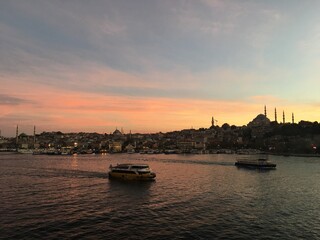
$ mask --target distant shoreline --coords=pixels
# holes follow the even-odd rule
[[[270,155],[280,156],[289,157],[320,157],[320,154],[306,154],[290,153],[267,153]]]
[[[302,154],[296,153],[275,153],[265,152],[265,154],[276,156],[291,157],[315,157],[319,158],[320,156],[320,154],[312,154],[300,153]],[[258,153],[250,154],[246,154],[228,153],[201,153],[200,155],[209,155],[220,154],[224,154],[231,155],[229,154],[238,155],[251,155],[260,154]],[[0,151],[0,155],[10,155],[12,154],[25,155],[24,153],[20,153],[16,151]],[[198,155],[200,154],[198,153],[173,153],[171,154],[182,155],[187,155],[191,154],[194,155]],[[116,153],[119,154],[129,154],[125,152],[121,152],[123,153]],[[27,153],[27,155],[34,155],[31,153]],[[56,156],[59,156],[61,154],[56,154]],[[43,155],[50,155],[48,154],[40,154]],[[107,153],[110,154],[116,154],[114,153]],[[86,154],[79,154],[82,155],[88,155]],[[140,153],[134,153],[137,154],[142,154]],[[160,154],[165,154],[163,153],[157,153]],[[99,155],[99,153],[96,154]],[[151,155],[153,154],[148,154]]]

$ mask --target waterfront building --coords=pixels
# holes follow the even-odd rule
[[[125,151],[129,153],[134,153],[135,151],[135,147],[133,145],[129,144],[125,147]]]
[[[195,147],[195,142],[190,139],[184,139],[177,142],[177,148],[183,151],[189,151]]]
[[[122,151],[122,147],[123,143],[120,141],[112,141],[114,142],[110,142],[109,145],[109,151],[115,153],[123,152]]]

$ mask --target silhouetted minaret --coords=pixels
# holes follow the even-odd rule
[[[264,107],[264,113],[265,117],[267,117],[267,113],[266,104]]]
[[[275,122],[277,122],[277,111],[275,107]]]
[[[292,113],[292,124],[294,124],[294,113]]]
[[[211,120],[212,125],[210,126],[214,126],[214,119],[212,115],[212,122]]]
[[[18,126],[17,124],[16,131],[16,144],[18,144]]]
[[[285,123],[285,114],[283,110],[283,123]]]
[[[36,126],[34,126],[34,134],[33,138],[34,137],[33,141],[34,145],[36,142]]]

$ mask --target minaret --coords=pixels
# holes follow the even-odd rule
[[[294,124],[294,113],[292,113],[292,124]]]
[[[285,114],[283,110],[283,125],[285,122]]]
[[[267,117],[267,113],[266,104],[264,107],[264,113],[265,117]]]
[[[277,111],[275,107],[275,122],[277,122]]]
[[[34,126],[34,134],[33,138],[34,137],[33,141],[34,145],[36,142],[36,126]]]
[[[16,144],[18,144],[18,126],[17,124],[16,131]]]
[[[211,126],[213,127],[214,125],[214,119],[212,115],[211,125],[212,124]]]

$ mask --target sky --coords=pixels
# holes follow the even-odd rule
[[[2,136],[14,136],[17,124],[20,131],[31,135],[35,124],[37,131],[88,132],[109,133],[122,128],[125,132],[154,133],[193,128],[209,128],[213,116],[219,126],[225,123],[240,126],[247,124],[267,107],[267,116],[274,121],[274,108],[278,110],[278,121],[282,121],[282,111],[286,113],[286,121],[291,121],[291,113],[295,114],[295,121],[320,121],[320,13],[320,1],[316,0],[260,0],[157,0],[4,0],[0,0],[0,128]]]

